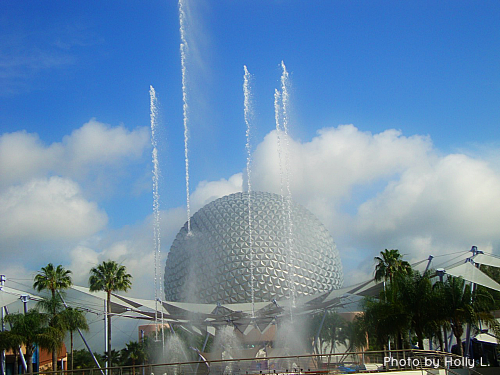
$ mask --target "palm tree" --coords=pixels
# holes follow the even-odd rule
[[[308,337],[312,343],[312,350],[316,354],[322,354],[322,350],[323,346],[321,336],[318,334],[322,333],[317,331],[322,327],[322,321],[324,325],[324,321],[323,316],[326,320],[326,311],[323,313],[316,313],[312,315],[309,326],[307,326],[309,330],[308,333]]]
[[[386,249],[382,252],[380,252],[380,256],[373,258],[378,262],[375,268],[375,281],[388,280],[392,283],[395,276],[400,275],[404,275],[410,273],[411,269],[411,265],[407,262],[402,259],[403,257],[397,249],[393,249],[389,250]]]
[[[461,338],[464,332],[464,325],[484,323],[498,333],[500,329],[499,324],[490,312],[494,305],[494,301],[490,294],[484,290],[477,290],[472,294],[470,284],[466,284],[462,278],[452,277],[448,277],[446,281],[442,283],[440,282],[436,283],[436,288],[440,289],[442,300],[441,308],[450,322],[452,331],[457,341],[458,353],[462,357],[463,351]]]
[[[340,316],[337,312],[329,312],[326,316],[322,330],[320,336],[323,342],[329,343],[330,347],[330,354],[335,353],[335,346],[337,343],[346,345],[347,338],[345,329],[346,327],[346,323],[345,319]],[[331,358],[331,354],[328,358],[328,365],[330,364]]]
[[[402,342],[401,333],[406,332],[410,327],[409,315],[402,304],[395,299],[392,301],[388,301],[384,298],[377,299],[367,298],[364,302],[363,310],[364,314],[363,320],[370,336],[375,338],[378,348],[385,349],[390,338],[394,338],[398,347],[402,349]],[[393,295],[391,286],[389,284],[388,293]]]
[[[0,351],[8,350],[12,350],[15,358],[14,363],[14,369],[13,374],[16,375],[18,374],[18,362],[19,348],[23,342],[22,337],[9,331],[2,331],[0,334]],[[30,370],[28,367],[28,371]]]
[[[121,352],[122,362],[124,365],[129,365],[131,361],[133,375],[135,375],[135,366],[138,362],[142,364],[145,361],[146,357],[145,345],[141,342],[130,341],[126,346]]]
[[[484,265],[480,265],[480,270],[482,271],[491,278],[497,282],[500,283],[500,268],[491,266]],[[492,296],[494,298],[495,302],[494,310],[500,310],[500,291],[490,289],[486,289]],[[478,289],[484,289],[485,287],[478,285],[477,286]]]
[[[20,342],[25,345],[28,372],[31,374],[33,371],[32,359],[37,345],[44,347],[49,334],[47,327],[47,316],[33,309],[23,314],[10,314],[5,317],[5,320],[13,325],[10,331],[11,346],[17,344]]]
[[[65,289],[69,288],[72,284],[71,275],[72,271],[65,269],[61,264],[56,267],[50,262],[46,267],[42,267],[40,272],[35,275],[34,279],[33,288],[39,292],[43,290],[50,290],[51,292],[52,298],[55,298],[56,292]]]
[[[408,328],[408,315],[403,306],[397,300],[398,286],[395,280],[404,277],[412,272],[411,266],[408,262],[404,261],[402,256],[397,249],[385,250],[379,253],[381,255],[374,258],[377,262],[374,277],[375,281],[389,280],[389,285],[384,284],[384,290],[381,295],[383,300],[377,302],[373,301],[368,302],[366,306],[369,310],[369,316],[372,315],[373,322],[377,328],[377,338],[380,340],[384,337],[388,338],[394,335],[398,347],[402,348],[403,344],[402,332]],[[377,316],[381,316],[381,320],[377,322]],[[386,345],[379,341],[382,347]]]
[[[121,352],[114,349],[113,349],[109,352],[112,353],[108,356],[106,352],[103,357],[106,362],[108,367],[120,366],[124,364],[121,363]]]
[[[40,272],[35,275],[34,279],[33,288],[39,292],[43,290],[50,290],[52,299],[45,301],[45,305],[43,307],[51,316],[51,322],[48,324],[56,329],[63,329],[63,326],[56,327],[56,314],[62,310],[60,301],[59,303],[60,298],[55,294],[62,290],[69,288],[72,284],[71,273],[73,272],[65,269],[61,264],[56,267],[51,263],[46,266],[41,268]],[[52,350],[52,364],[54,372],[57,368],[57,353],[63,343],[54,346]]]
[[[364,350],[368,345],[368,339],[364,320],[362,315],[356,315],[353,321],[347,322],[345,329],[347,339],[349,343],[349,346],[346,351],[349,352],[355,350]]]
[[[337,343],[341,344],[345,344],[346,338],[344,329],[346,324],[345,320],[336,312],[329,312],[326,316],[320,336],[320,337],[324,343],[330,343],[330,355],[335,351],[335,346]]]
[[[54,371],[57,370],[57,354],[62,347],[65,334],[67,330],[67,325],[63,316],[64,310],[64,306],[59,295],[56,295],[52,298],[44,298],[37,303],[37,308],[48,313],[48,327],[45,333],[43,344],[44,347],[52,353],[52,367]]]
[[[359,314],[351,321],[347,321],[344,328],[345,336],[349,344],[344,354],[341,358],[339,362],[342,363],[348,357],[348,353],[355,351],[365,351],[368,346],[368,337],[366,323],[363,314]]]
[[[125,266],[119,264],[114,261],[109,260],[103,262],[90,270],[89,284],[89,288],[91,292],[100,291],[105,291],[107,295],[107,306],[108,332],[107,354],[111,354],[111,293],[115,291],[126,291],[131,288],[132,282],[131,283],[132,276],[126,272]]]
[[[433,307],[437,306],[440,302],[439,297],[432,285],[428,272],[422,275],[417,270],[397,279],[396,283],[398,284],[397,301],[402,304],[404,310],[408,313],[410,325],[412,330],[416,334],[419,348],[423,350],[423,340],[426,332],[426,328],[434,322],[437,318],[435,309]]]
[[[85,369],[96,368],[96,364],[92,356],[87,349],[82,349],[80,350],[74,350],[73,354],[74,358],[74,369]],[[96,353],[92,353],[100,364],[102,368],[103,360],[102,355]]]
[[[74,361],[73,360],[73,332],[79,329],[82,330],[88,330],[89,328],[85,315],[81,310],[69,307],[62,312],[62,319],[66,327],[70,334],[70,338],[71,366],[70,370],[73,370]]]

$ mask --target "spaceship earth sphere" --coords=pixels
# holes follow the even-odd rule
[[[292,292],[297,296],[314,294],[340,288],[343,283],[343,273],[339,253],[331,236],[322,223],[307,209],[276,194],[264,192],[245,192],[228,195],[213,201],[196,212],[191,219],[191,233],[188,234],[187,223],[181,228],[170,249],[166,263],[164,279],[165,300],[201,303],[240,303],[252,301],[252,283],[254,300],[258,302],[290,297]]]

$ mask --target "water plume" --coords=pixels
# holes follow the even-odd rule
[[[294,320],[283,320],[279,322],[274,343],[275,350],[273,352],[273,356],[282,357],[291,357],[293,358],[286,358],[275,361],[276,363],[276,367],[285,372],[298,372],[300,368],[305,368],[308,360],[293,357],[307,354],[308,351],[306,341],[308,326],[308,322],[304,317],[296,316]]]
[[[159,312],[158,305],[158,301],[163,298],[163,290],[161,272],[160,268],[161,264],[161,244],[160,221],[160,208],[159,199],[160,201],[159,186],[160,168],[159,168],[157,140],[158,112],[156,93],[154,88],[150,84],[150,111],[151,133],[152,151],[153,173],[153,226],[154,248],[154,272],[155,294],[155,323],[158,327],[158,318]],[[158,340],[158,331],[156,328],[156,340]],[[163,322],[163,309],[161,309],[162,319]]]
[[[250,140],[251,120],[253,114],[251,100],[251,88],[250,84],[251,76],[245,64],[244,69],[244,81],[243,85],[244,99],[244,116],[246,127],[246,142],[247,162],[246,167],[247,171],[248,207],[248,217],[249,239],[250,265],[250,291],[251,289],[252,318],[255,318],[255,264],[253,242],[253,235],[252,230],[253,226],[252,209],[252,196],[251,173],[251,144]]]
[[[293,308],[295,308],[296,302],[295,269],[295,254],[293,237],[294,233],[293,225],[292,200],[292,196],[290,184],[290,170],[289,161],[290,157],[289,124],[289,74],[283,61],[281,63],[282,73],[280,81],[281,85],[281,92],[275,88],[274,103],[276,128],[277,136],[277,144],[279,160],[280,180],[280,194],[282,198],[282,207],[284,214],[284,235],[286,239],[286,260],[288,271],[288,282],[289,286],[291,303],[290,308],[290,315],[293,316]]]
[[[282,208],[285,213],[284,193],[284,187],[283,176],[283,168],[282,153],[283,153],[281,141],[282,134],[281,125],[281,94],[278,89],[275,89],[274,100],[275,122],[276,125],[277,143],[278,159],[279,163],[280,185],[280,194],[282,202]]]
[[[180,44],[181,63],[182,83],[183,115],[184,135],[184,146],[185,168],[186,194],[187,216],[187,226],[188,234],[191,233],[190,197],[189,178],[189,164],[188,143],[189,139],[188,116],[188,106],[187,83],[187,63],[186,63],[188,51],[188,45],[186,35],[186,20],[185,5],[183,0],[179,0],[179,12],[180,34],[181,43]]]
[[[177,333],[173,333],[169,334],[163,356],[164,363],[179,363],[188,362],[189,360],[187,353],[186,346]],[[187,369],[182,369],[181,365],[177,365],[173,367],[168,367],[167,373],[175,375],[185,373]]]
[[[283,61],[281,63],[282,71],[281,82],[282,96],[281,94],[282,109],[282,115],[285,144],[285,153],[284,157],[285,165],[285,171],[287,195],[286,200],[287,205],[286,209],[288,220],[288,252],[287,256],[288,260],[289,278],[291,297],[292,303],[290,308],[295,308],[296,304],[295,267],[295,253],[293,237],[294,232],[293,228],[292,207],[292,196],[290,184],[291,176],[290,165],[290,150],[289,129],[288,125],[289,121],[289,94],[288,90],[289,86],[289,74]]]
[[[217,330],[213,346],[216,353],[221,353],[221,360],[229,360],[236,359],[240,357],[240,352],[242,348],[242,344],[238,338],[232,326],[226,325]],[[226,374],[231,374],[237,370],[235,368],[236,362],[223,362],[222,364],[221,373]]]
[[[276,126],[277,142],[278,160],[279,164],[280,186],[281,208],[283,213],[286,213],[287,205],[285,201],[284,186],[284,181],[283,154],[284,152],[281,138],[283,137],[281,126],[282,118],[283,115],[282,110],[282,96],[281,92],[277,89],[275,89],[274,100],[275,122]],[[284,253],[288,254],[289,252],[288,240],[289,232],[287,229],[289,227],[288,222],[288,215],[283,214],[283,232],[282,234],[285,239],[285,249],[283,249]],[[287,265],[289,264],[288,259],[288,255],[287,255],[285,260]],[[290,283],[290,279],[288,276],[288,283]]]

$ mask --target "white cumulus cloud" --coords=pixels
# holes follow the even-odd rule
[[[68,136],[64,137],[62,143],[64,147],[65,155],[67,162],[66,167],[70,169],[73,173],[78,173],[89,168],[101,168],[105,166],[112,166],[121,165],[125,162],[140,158],[147,147],[149,147],[149,130],[145,127],[130,131],[122,126],[112,127],[92,119],[80,128],[75,130]]]
[[[68,179],[57,177],[52,177],[48,179],[34,179],[23,185],[11,187],[0,194],[0,238],[10,241],[17,239],[21,241],[44,241],[56,238],[64,240],[70,239],[74,240],[84,238],[93,234],[102,229],[107,224],[107,215],[95,203],[87,201],[83,196],[77,184]]]
[[[57,142],[47,145],[35,134],[22,131],[4,134],[0,136],[0,187],[7,187],[14,184],[24,183],[35,177],[44,177],[48,175],[54,175],[68,177],[78,181],[90,187],[98,181],[100,186],[108,186],[114,182],[117,176],[124,174],[125,166],[139,160],[144,156],[145,150],[150,147],[148,127],[138,128],[131,131],[122,126],[111,126],[92,119],[81,127],[75,130],[69,135],[64,137],[61,142]]]
[[[0,136],[0,174],[2,177],[0,180],[0,188],[28,181],[34,177],[42,177],[49,171],[53,169],[62,155],[62,148],[60,144],[54,144],[50,146],[45,146],[36,134],[31,134],[23,131],[12,133],[7,133]]]
[[[442,155],[434,146],[428,136],[404,136],[399,131],[391,129],[375,134],[364,132],[349,124],[318,130],[318,135],[309,141],[290,140],[289,157],[289,180],[293,198],[307,207],[325,224],[336,241],[347,269],[356,269],[356,274],[371,277],[374,256],[386,248],[398,248],[410,260],[421,260],[429,256],[469,250],[472,244],[486,250],[493,249],[500,243],[500,229],[496,224],[500,218],[500,175],[486,160],[461,154]],[[286,193],[285,150],[278,152],[276,131],[272,131],[257,147],[254,156],[252,183],[255,189]],[[345,280],[348,285],[353,280]]]
[[[243,182],[242,173],[237,173],[228,178],[227,180],[223,178],[217,181],[203,181],[199,183],[194,192],[189,196],[192,203],[193,210],[197,210],[210,202],[223,196],[242,191],[242,186]]]
[[[433,157],[432,144],[429,138],[424,136],[405,137],[398,131],[392,129],[376,134],[361,131],[352,125],[344,125],[336,128],[325,128],[318,131],[318,135],[310,141],[302,142],[291,139],[288,154],[289,180],[293,198],[309,207],[323,221],[333,220],[338,205],[349,201],[352,197],[353,190],[359,187],[365,187],[391,177],[406,170],[409,166],[422,164]],[[278,152],[276,131],[272,131],[256,149],[254,156],[252,183],[256,190],[266,190],[278,193],[287,191],[286,150]],[[336,215],[341,215],[340,210]],[[282,139],[281,144],[285,143]]]

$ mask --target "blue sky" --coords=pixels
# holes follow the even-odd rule
[[[194,210],[210,200],[244,188],[241,182],[246,163],[243,109],[243,65],[247,66],[253,77],[252,89],[255,118],[251,132],[256,189],[279,191],[276,179],[273,96],[281,75],[280,61],[284,61],[291,76],[292,94],[292,195],[317,215],[332,233],[342,256],[347,275],[370,276],[375,255],[385,248],[399,248],[409,259],[418,260],[430,255],[470,249],[473,244],[497,254],[500,232],[494,225],[500,217],[499,123],[500,119],[500,59],[499,2],[490,1],[431,2],[427,1],[318,1],[190,0],[187,33],[189,40],[188,70],[191,183]],[[160,105],[160,183],[163,256],[185,220],[185,198],[179,20],[177,1],[41,1],[23,2],[7,0],[0,3],[0,211],[0,254],[5,273],[31,273],[50,262],[78,268],[74,280],[85,285],[89,267],[108,258],[117,259],[135,272],[137,290],[151,289],[152,232],[151,219],[152,203],[149,86],[155,87]]]

